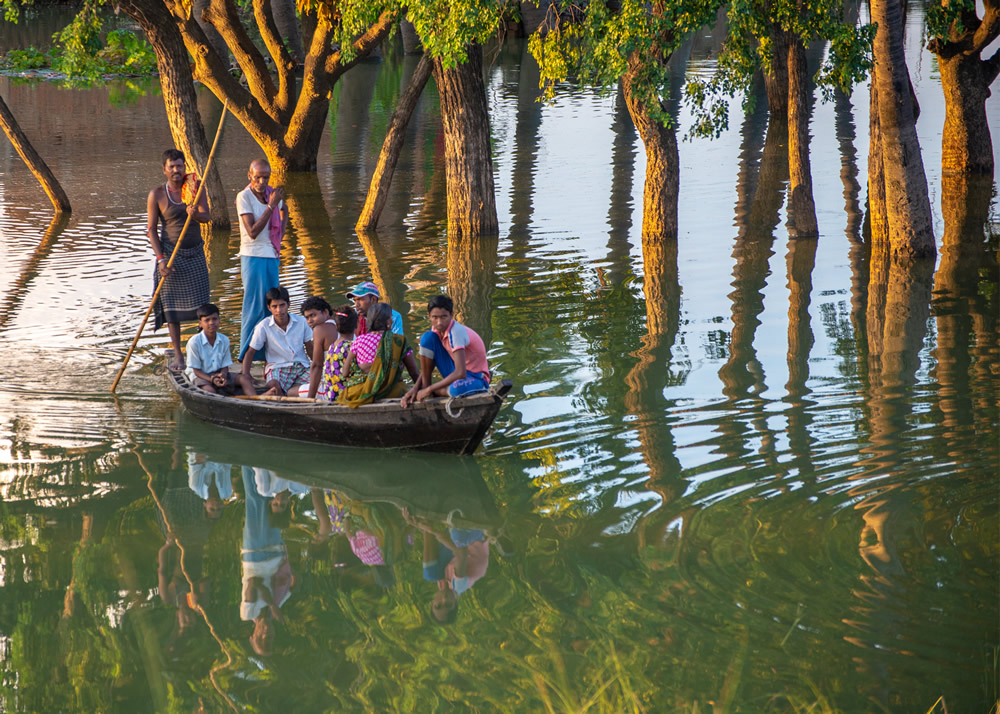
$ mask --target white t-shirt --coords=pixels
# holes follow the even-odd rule
[[[231,477],[232,465],[205,460],[199,453],[191,452],[188,457],[189,479],[189,487],[204,500],[208,499],[210,492],[210,486],[214,483],[218,490],[220,499],[227,502],[233,495]]]
[[[312,340],[312,330],[304,318],[294,314],[289,314],[289,322],[284,330],[277,326],[272,315],[256,323],[249,345],[257,352],[266,346],[268,367],[281,367],[290,365],[296,362],[309,366],[311,363],[305,352],[304,344]]]
[[[233,365],[230,348],[230,342],[226,336],[217,331],[214,345],[209,344],[204,332],[199,332],[188,340],[186,351],[186,361],[187,365],[185,372],[190,381],[194,382],[195,378],[194,369],[198,369],[207,374],[211,374],[225,367]]]
[[[239,255],[250,257],[278,258],[270,239],[270,230],[267,224],[255,238],[250,236],[242,220],[239,221],[241,238]],[[237,194],[236,201],[238,215],[251,214],[251,225],[257,222],[267,209],[267,204],[260,202],[251,189],[247,188]],[[280,212],[284,205],[282,200],[278,205],[277,211]]]
[[[278,476],[272,471],[265,469],[253,467],[255,482],[259,494],[265,498],[274,496],[284,491],[289,491],[291,495],[297,495],[310,492],[309,486]]]

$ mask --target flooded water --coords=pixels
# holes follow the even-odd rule
[[[997,217],[991,185],[953,201],[940,173],[941,88],[915,13],[909,22],[908,57],[922,111],[918,124],[941,254],[924,272],[885,277],[870,269],[862,233],[867,163],[868,89],[813,107],[811,156],[821,237],[791,242],[785,226],[786,158],[761,101],[717,140],[681,143],[680,235],[674,249],[643,251],[640,236],[644,152],[619,97],[566,86],[551,107],[537,104],[537,71],[520,42],[510,42],[489,56],[488,87],[495,152],[500,237],[450,245],[445,232],[443,143],[432,84],[415,114],[378,235],[357,237],[353,229],[392,109],[416,59],[395,53],[352,69],[337,86],[316,174],[288,182],[292,225],[280,272],[294,299],[320,293],[336,304],[360,279],[375,278],[404,319],[411,340],[426,328],[423,304],[441,290],[455,296],[461,317],[484,337],[494,373],[516,384],[483,446],[473,458],[313,446],[219,430],[185,414],[156,368],[168,338],[147,330],[115,397],[108,390],[148,303],[153,259],[144,235],[146,192],[162,178],[157,157],[171,143],[157,82],[137,79],[77,90],[0,76],[0,92],[66,189],[75,211],[61,223],[15,152],[0,139],[0,673],[1,711],[643,711],[987,712],[997,703],[1000,660]],[[207,241],[212,291],[232,341],[239,335],[238,231]],[[218,158],[224,183],[234,198],[258,149],[235,120],[228,118]],[[706,35],[683,52],[676,75],[711,73],[718,40]],[[439,625],[433,613],[451,609],[444,563],[450,558],[468,573],[454,579],[455,621]],[[209,133],[217,126],[221,106],[205,91],[199,104]],[[962,211],[993,218],[992,231],[959,226]],[[1000,127],[1000,100],[989,100],[990,124]]]

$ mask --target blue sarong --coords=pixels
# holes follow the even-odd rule
[[[244,297],[241,316],[240,348],[237,361],[242,361],[255,327],[259,321],[269,316],[265,298],[267,291],[279,285],[279,260],[275,258],[241,256],[241,277],[244,289]],[[266,356],[264,349],[255,353],[255,359],[264,360]]]

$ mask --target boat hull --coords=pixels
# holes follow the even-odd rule
[[[471,455],[481,443],[497,414],[511,383],[507,379],[484,394],[450,400],[443,398],[427,400],[403,409],[396,400],[386,400],[352,409],[344,405],[299,401],[268,401],[236,398],[208,393],[191,385],[182,372],[167,371],[168,380],[189,413],[205,421],[231,429],[270,436],[332,445],[417,450]]]

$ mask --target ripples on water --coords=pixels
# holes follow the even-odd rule
[[[45,560],[44,549],[102,556],[122,567],[81,597],[141,631],[145,609],[136,603],[156,602],[156,550],[164,543],[137,452],[157,483],[184,482],[188,454],[224,463],[284,469],[314,486],[361,489],[351,497],[374,499],[370,491],[385,472],[453,477],[498,509],[519,552],[510,560],[493,555],[488,576],[463,600],[463,616],[454,630],[429,627],[418,554],[407,550],[396,589],[383,594],[357,568],[333,569],[307,543],[318,526],[308,496],[285,531],[295,566],[307,580],[290,601],[280,636],[284,656],[261,662],[247,649],[246,628],[236,617],[239,541],[246,495],[238,485],[205,555],[220,574],[208,608],[226,638],[221,651],[203,630],[195,647],[202,670],[178,674],[176,663],[162,665],[216,705],[225,705],[203,672],[222,666],[223,690],[240,701],[266,707],[289,695],[305,697],[319,708],[401,709],[411,687],[427,708],[542,709],[545,695],[582,703],[608,681],[634,688],[646,710],[800,711],[824,701],[842,711],[926,711],[945,694],[951,711],[986,711],[997,638],[996,298],[936,296],[925,334],[902,355],[917,366],[875,374],[866,354],[866,323],[851,291],[860,267],[850,257],[858,238],[844,212],[845,141],[858,184],[865,184],[865,134],[834,136],[833,105],[816,104],[812,156],[822,234],[811,257],[805,244],[791,246],[782,227],[782,182],[759,189],[751,169],[768,161],[765,125],[753,116],[717,141],[682,143],[681,231],[675,265],[653,266],[667,297],[647,306],[643,282],[650,277],[639,242],[644,153],[617,97],[567,89],[554,107],[535,104],[537,75],[513,45],[489,73],[501,236],[477,251],[447,245],[439,122],[428,99],[411,127],[384,222],[377,239],[359,240],[352,229],[391,104],[384,99],[401,82],[391,63],[362,65],[341,83],[318,173],[289,188],[295,203],[282,279],[295,301],[321,292],[337,304],[345,291],[371,274],[404,313],[408,334],[424,330],[426,299],[443,289],[462,297],[463,318],[490,343],[491,366],[517,386],[476,460],[331,452],[267,442],[203,426],[182,415],[154,368],[167,336],[147,331],[114,400],[107,393],[152,289],[143,210],[146,193],[159,176],[155,161],[169,141],[158,96],[108,109],[105,90],[73,91],[0,82],[29,135],[62,138],[38,143],[70,195],[76,209],[65,224],[49,225],[49,207],[11,149],[0,151],[0,495],[7,521],[0,543],[0,596],[61,603],[79,560]],[[24,694],[11,710],[38,708],[33,669],[13,648],[11,637],[46,637],[58,606],[18,622],[10,605],[0,604],[0,658],[6,683],[17,672]],[[240,300],[236,232],[207,238],[213,295],[223,311],[223,332],[237,337]],[[223,183],[235,194],[257,149],[232,119],[221,146]],[[939,86],[922,75],[916,87],[922,103],[921,132],[940,126]],[[406,477],[379,493],[413,509],[440,485],[406,491]],[[153,629],[135,637],[159,652],[168,627],[162,606],[148,605]],[[921,135],[933,192],[938,183],[938,139]],[[102,118],[82,126],[48,107],[68,106],[81,114],[101,106]],[[105,530],[100,543],[81,540],[81,523],[95,517]],[[692,50],[690,72],[703,72],[711,38]],[[855,94],[853,126],[867,127],[865,91]],[[433,509],[439,527],[449,511],[448,488]],[[157,695],[157,678],[123,696],[136,703],[147,687]],[[203,95],[203,114],[218,118],[218,108]],[[436,670],[443,682],[429,687],[426,672]],[[306,691],[323,681],[328,699]],[[249,686],[271,669],[275,681]],[[400,513],[382,515],[403,529]]]

